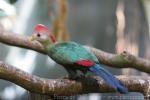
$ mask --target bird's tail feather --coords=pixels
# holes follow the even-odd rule
[[[128,89],[117,79],[116,79],[114,75],[113,75],[109,72],[101,67],[99,64],[95,64],[95,66],[89,68],[89,70],[93,72],[104,79],[108,85],[109,85],[120,92],[121,93],[128,93]]]

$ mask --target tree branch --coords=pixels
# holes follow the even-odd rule
[[[119,54],[115,54],[107,53],[98,49],[91,47],[85,46],[87,47],[96,55],[98,59],[101,63],[109,66],[115,68],[133,68],[143,72],[150,73],[150,61],[148,61],[148,60],[137,57],[136,57],[125,51],[123,53]],[[20,47],[33,50],[38,52],[41,53],[46,54],[46,52],[40,43],[36,42],[37,41],[29,42],[27,38],[27,37],[19,35],[20,34],[16,34],[8,32],[3,32],[0,28],[0,42],[5,43],[3,44],[8,44],[8,45]]]
[[[99,50],[95,48],[90,48],[90,49],[97,57],[101,63],[109,66],[115,68],[133,68],[143,72],[149,73],[150,75],[150,61],[139,57],[137,57],[133,55],[128,52],[124,51],[120,54],[113,54],[107,53],[103,51]]]
[[[0,79],[2,79],[7,80],[16,84],[32,92],[49,95],[71,95],[78,94],[91,93],[95,93],[102,92],[100,93],[109,92],[114,92],[115,90],[107,86],[101,79],[96,77],[97,81],[98,79],[98,84],[91,83],[91,81],[86,81],[89,79],[80,79],[76,81],[71,80],[67,79],[46,79],[31,75],[12,66],[6,64],[1,61],[0,62]],[[150,62],[147,60],[140,58],[134,56],[126,52],[124,52],[120,54],[113,54],[107,53],[98,49],[86,46],[87,47],[96,55],[101,63],[117,68],[128,68],[126,67],[133,68],[145,72],[150,73]],[[40,53],[46,54],[45,50],[44,49],[41,44],[35,41],[32,42],[32,43],[28,41],[27,37],[12,33],[3,31],[0,28],[0,42],[13,46],[15,46],[33,50],[36,51]],[[150,78],[148,77],[146,78],[138,76],[118,76],[119,79],[126,85],[130,92],[135,91],[133,92],[138,92],[142,93],[146,96],[149,96],[150,92]]]
[[[4,32],[4,33],[0,31],[0,42],[8,45],[20,47],[33,50],[36,51],[40,53],[46,54],[45,50],[44,49],[41,44],[35,41],[31,42],[29,42],[27,37],[25,36],[23,36],[21,35],[8,32]]]
[[[95,77],[95,78],[97,81],[97,83],[91,82],[91,80],[87,79],[82,79],[82,78],[75,81],[76,80],[62,79],[47,79],[41,78],[37,76],[31,75],[25,72],[10,65],[5,64],[4,62],[0,61],[0,79],[3,79],[14,83],[30,91],[31,92],[47,95],[58,95],[67,96],[79,94],[92,93],[99,93],[114,92],[116,91],[112,88],[106,85],[104,81],[100,78],[99,77]],[[146,78],[138,76],[118,76],[119,80],[121,80],[129,90],[130,92],[134,91],[135,92],[139,92],[146,96],[148,96],[150,89],[150,78]]]

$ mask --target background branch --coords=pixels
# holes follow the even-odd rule
[[[90,49],[97,57],[99,61],[103,64],[107,65],[114,68],[133,68],[139,70],[143,72],[150,73],[150,61],[148,61],[148,60],[137,57],[136,57],[125,51],[123,53],[119,54],[115,54],[107,53],[98,49],[92,47],[84,46]],[[46,54],[45,50],[44,49],[41,44],[35,41],[31,42],[28,41],[27,37],[19,35],[20,34],[16,34],[8,32],[2,31],[2,29],[0,29],[0,42],[2,42],[2,43],[10,45],[24,48],[29,49],[36,51],[40,53]]]
[[[79,94],[92,93],[102,93],[115,92],[115,90],[106,85],[104,81],[100,78],[98,77],[94,77],[97,81],[97,83],[93,82],[92,84],[91,79],[82,79],[82,78],[75,81],[76,80],[62,79],[47,79],[41,78],[37,76],[31,75],[23,71],[5,63],[1,61],[0,62],[0,79],[2,79],[7,80],[16,84],[30,91],[30,92],[42,94],[47,95],[58,95],[67,96]],[[138,76],[118,76],[119,80],[121,80],[129,90],[130,92],[134,91],[135,92],[139,92],[146,96],[148,96],[150,89],[149,91],[150,78],[146,78]]]

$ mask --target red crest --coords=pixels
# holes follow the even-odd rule
[[[37,24],[39,25],[36,25],[34,29],[34,33],[41,32],[47,33],[50,37],[51,40],[54,44],[56,41],[56,39],[54,35],[52,34],[51,33],[48,28],[47,26],[41,24]]]

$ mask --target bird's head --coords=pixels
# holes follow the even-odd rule
[[[56,40],[53,34],[51,34],[51,32],[47,29],[49,28],[44,25],[40,24],[39,24],[37,25],[36,25],[33,32],[31,37],[28,39],[31,41],[35,40],[39,42],[43,45],[46,46],[50,44],[52,44],[56,42]]]

